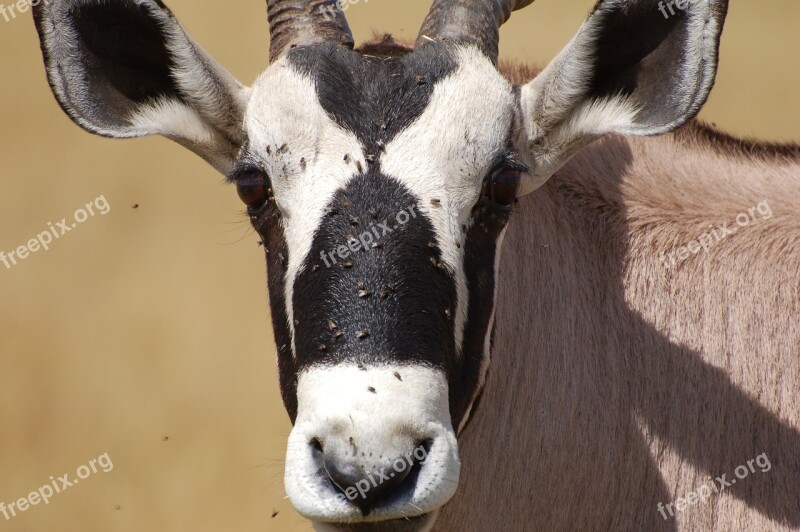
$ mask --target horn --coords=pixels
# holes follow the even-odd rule
[[[430,11],[423,24],[415,45],[419,47],[431,42],[446,41],[462,44],[472,44],[477,46],[496,63],[498,57],[499,27],[510,18],[511,12],[529,5],[535,0],[435,0]]]
[[[267,7],[270,35],[270,62],[274,61],[286,50],[295,46],[316,44],[326,42],[334,42],[352,48],[354,43],[351,31],[344,15],[341,9],[339,0],[267,0]]]

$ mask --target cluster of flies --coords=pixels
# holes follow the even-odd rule
[[[380,299],[387,299],[396,292],[397,288],[395,284],[391,283],[382,287],[377,294]],[[373,297],[373,292],[369,290],[364,282],[358,282],[356,295],[363,300]],[[333,335],[334,342],[340,341],[345,335],[332,320],[328,320],[328,329]],[[356,332],[356,338],[361,341],[369,338],[370,334],[366,328]],[[444,271],[446,267],[442,261],[433,256],[430,260],[433,266]],[[275,205],[274,190],[270,186],[267,190],[267,200],[270,204]],[[361,222],[358,217],[348,214],[348,223],[352,226],[358,226]],[[275,155],[284,155],[288,150],[288,144],[284,143],[275,151]],[[335,216],[340,214],[340,210],[332,206],[325,214],[329,216]],[[434,198],[429,201],[432,207],[441,207],[441,199]],[[286,257],[280,252],[278,257],[282,266],[286,268],[287,263]],[[347,269],[351,269],[355,266],[352,261],[346,261],[341,265]],[[370,246],[374,249],[382,249],[384,245],[380,242],[373,242]],[[321,352],[329,351],[329,346],[323,343],[317,348]],[[378,212],[373,208],[368,211],[373,219],[377,220]],[[305,171],[307,164],[305,158],[300,158],[300,168]],[[345,210],[350,208],[349,199],[344,199],[341,205]],[[278,209],[274,209],[272,217],[279,220],[281,215]],[[356,167],[360,174],[364,171],[360,161],[356,161]],[[451,309],[445,309],[444,314],[449,319],[453,317]],[[353,159],[349,154],[344,154],[344,161],[349,164]],[[384,150],[385,144],[381,141],[377,141],[378,150]],[[364,158],[369,162],[375,161],[375,155],[368,155]],[[320,268],[319,264],[312,265],[312,271],[317,272]],[[437,246],[434,242],[429,242],[428,247],[434,250]],[[267,153],[272,155],[272,146],[267,146]],[[257,221],[258,216],[251,214],[251,221]],[[258,245],[265,247],[265,241],[259,240]],[[300,321],[295,319],[295,326],[300,326]],[[456,241],[456,246],[460,249],[461,243]],[[424,78],[417,82],[424,85]],[[395,375],[401,381],[400,375]],[[356,239],[353,235],[350,239]],[[268,255],[269,250],[265,250]]]

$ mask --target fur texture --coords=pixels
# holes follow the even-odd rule
[[[508,228],[498,282],[497,323],[492,361],[480,407],[460,439],[463,474],[456,498],[443,509],[435,530],[780,530],[800,527],[800,346],[798,266],[800,262],[800,152],[797,146],[771,146],[729,138],[695,122],[673,134],[656,138],[609,137],[580,152],[542,188],[521,200]],[[699,238],[709,227],[734,222],[738,215],[767,200],[773,214],[668,269],[658,257]],[[773,467],[766,474],[758,470],[722,492],[664,519],[658,509],[724,474],[734,479],[734,470],[765,452]],[[536,70],[520,64],[502,68],[515,84],[530,78]]]
[[[661,35],[637,35],[634,57],[621,56],[614,37],[657,15],[655,2],[600,1],[572,46],[532,84],[516,93],[496,74],[489,59],[474,51],[452,48],[458,69],[438,62],[446,55],[426,44],[420,69],[410,68],[398,85],[368,83],[403,61],[403,47],[387,42],[385,56],[401,58],[385,67],[364,68],[355,91],[340,91],[354,76],[327,77],[384,59],[359,57],[348,50],[331,68],[291,69],[276,63],[257,83],[249,100],[246,143],[238,121],[251,94],[200,52],[158,0],[126,0],[113,4],[73,0],[35,11],[53,91],[72,118],[94,133],[122,137],[159,133],[183,143],[225,172],[239,156],[268,169],[277,201],[253,218],[265,241],[282,386],[288,412],[298,423],[292,452],[308,453],[329,419],[315,411],[370,400],[367,420],[404,412],[406,422],[437,424],[436,435],[418,429],[414,438],[429,439],[438,466],[420,474],[425,487],[452,480],[456,467],[454,432],[444,418],[463,429],[469,411],[475,415],[461,434],[462,479],[455,499],[443,508],[437,530],[722,530],[800,528],[800,377],[798,303],[800,149],[756,144],[729,138],[696,124],[659,139],[606,138],[578,152],[548,183],[520,201],[505,234],[507,215],[461,224],[495,153],[519,145],[525,132],[539,178],[560,167],[574,151],[605,132],[657,134],[689,120],[704,102],[715,73],[717,39],[728,2],[718,0],[653,30]],[[400,248],[454,285],[437,291],[454,304],[412,331],[446,331],[427,340],[445,340],[445,349],[432,350],[408,398],[395,374],[379,369],[373,378],[390,392],[381,397],[357,358],[391,358],[399,345],[410,360],[421,354],[398,342],[379,344],[397,324],[410,324],[362,305],[353,315],[362,321],[383,319],[352,357],[325,344],[297,345],[296,335],[313,340],[338,329],[309,310],[298,320],[296,300],[312,301],[288,286],[307,272],[320,226],[339,239],[368,217],[374,191],[380,205],[411,195],[453,211],[450,221],[433,216],[413,226]],[[672,510],[677,499],[763,455],[771,465],[705,501]],[[111,35],[91,29],[115,25],[129,17],[151,41],[148,53],[99,46]],[[416,94],[381,134],[375,115],[392,86],[398,94]],[[312,518],[327,519],[326,506],[293,474],[289,483]],[[338,225],[321,223],[333,198],[347,210],[340,188],[352,193],[355,216]],[[354,263],[334,279],[358,305],[373,294],[349,277],[361,272]],[[375,450],[418,443],[389,441],[363,421],[356,435]],[[434,494],[412,494],[426,512],[453,494],[451,485]],[[738,232],[698,250],[709,228],[735,224]],[[534,77],[532,68],[506,68],[508,80],[520,85]],[[398,283],[397,300],[426,301]],[[318,464],[303,455],[304,474],[319,474]],[[300,48],[278,59],[302,66]],[[331,59],[338,48],[324,45],[310,51]],[[405,529],[428,527],[422,520],[388,525]],[[520,95],[522,116],[511,111],[511,95]],[[339,505],[337,517],[355,518],[355,509]],[[435,175],[456,162],[455,179]],[[363,262],[366,274],[379,275],[373,259]],[[96,26],[80,22],[90,15],[111,24]],[[664,94],[663,70],[676,90]],[[461,279],[451,274],[460,261],[465,264]],[[345,525],[364,532],[382,525]],[[144,71],[144,80],[127,75],[130,69]],[[326,301],[341,310],[344,296]],[[317,329],[301,335],[307,318]],[[380,265],[394,275],[395,261]],[[456,336],[464,347],[456,358]],[[493,344],[488,333],[496,318]]]

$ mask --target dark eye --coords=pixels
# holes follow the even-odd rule
[[[257,210],[265,204],[270,195],[268,178],[264,172],[256,169],[251,169],[242,172],[235,176],[234,180],[237,188],[237,192],[240,198],[250,210]]]
[[[511,208],[518,195],[522,178],[522,170],[506,167],[501,167],[493,172],[489,178],[487,184],[486,192],[489,199],[498,206],[502,208]]]

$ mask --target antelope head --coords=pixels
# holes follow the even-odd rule
[[[92,133],[116,138],[164,135],[200,155],[226,176],[238,192],[265,247],[271,308],[283,400],[294,427],[288,441],[285,483],[291,503],[322,530],[424,530],[431,527],[439,510],[458,490],[460,465],[457,440],[480,396],[490,360],[498,263],[504,233],[517,198],[538,188],[576,152],[605,134],[653,135],[673,130],[694,116],[705,101],[715,78],[719,38],[728,1],[706,0],[665,19],[656,0],[600,0],[571,42],[536,78],[521,87],[511,84],[497,69],[499,28],[513,12],[533,0],[436,0],[413,49],[389,43],[354,50],[351,32],[335,0],[269,0],[270,64],[250,88],[240,84],[190,38],[161,0],[52,0],[34,8],[48,77],[57,100],[73,120]]]

